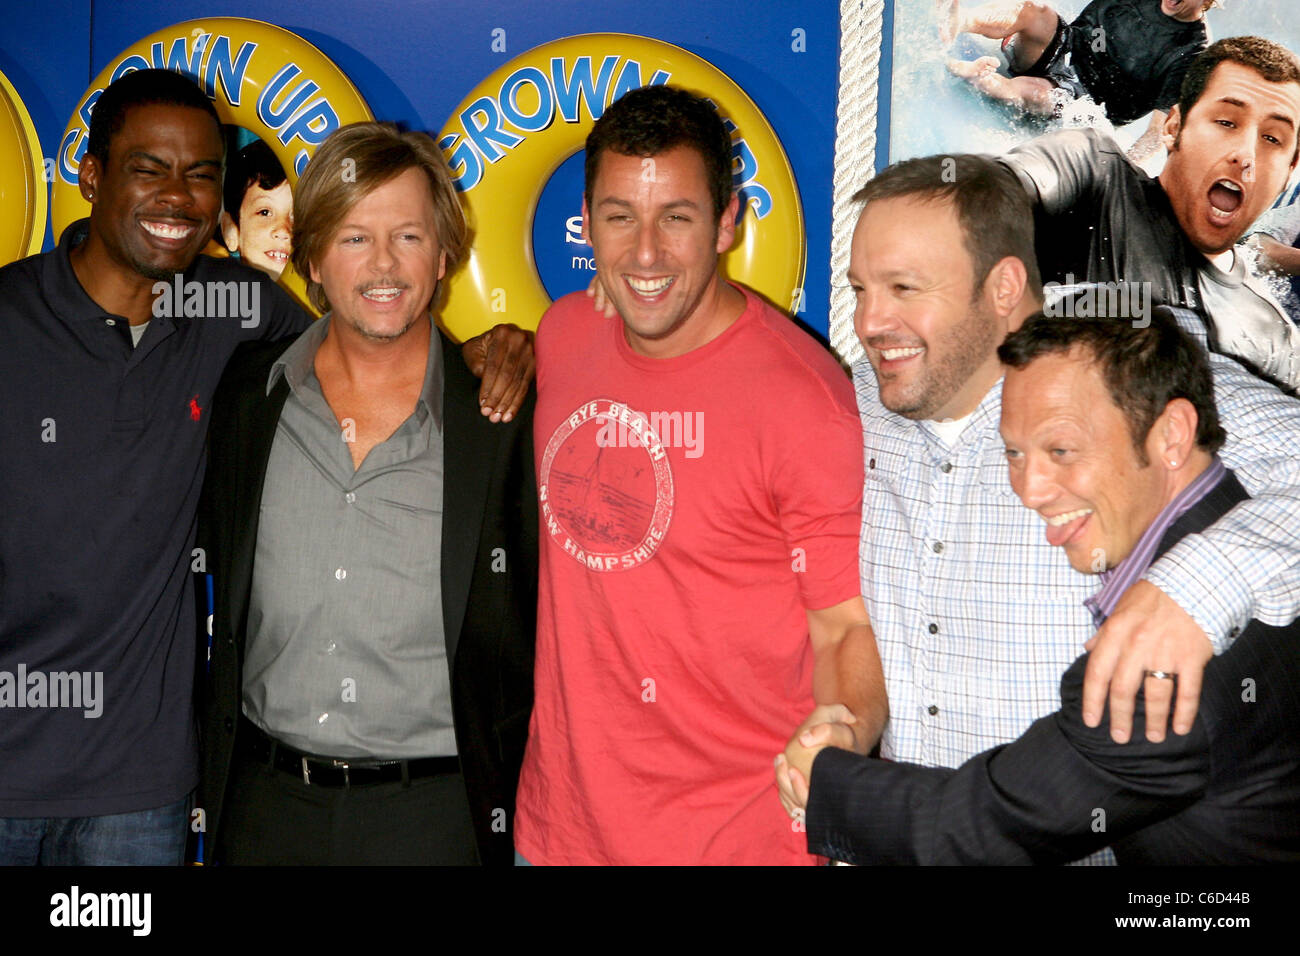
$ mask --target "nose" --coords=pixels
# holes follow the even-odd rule
[[[159,185],[157,199],[162,204],[179,208],[185,208],[194,205],[194,195],[192,185],[182,171],[180,174],[170,173],[165,175]]]
[[[1232,154],[1232,159],[1238,163],[1241,168],[1241,177],[1244,182],[1250,182],[1254,180],[1255,169],[1257,140],[1254,131],[1242,128],[1234,139]]]
[[[865,347],[870,338],[896,330],[899,324],[888,303],[889,298],[865,284],[857,290],[854,317],[855,332],[859,340]]]
[[[643,221],[638,226],[636,241],[636,262],[644,268],[649,268],[657,262],[659,255],[659,244],[658,224],[653,221]]]
[[[292,222],[290,217],[279,217],[274,222],[272,232],[273,237],[288,240],[292,230]]]
[[[395,248],[391,239],[385,236],[377,236],[371,246],[370,266],[376,272],[383,274],[393,269],[396,264]]]
[[[1057,496],[1057,489],[1051,477],[1049,467],[1036,453],[1024,453],[1021,459],[1009,461],[1009,476],[1013,489],[1026,507],[1036,510],[1048,505]]]

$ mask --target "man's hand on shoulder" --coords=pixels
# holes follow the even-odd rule
[[[475,338],[466,341],[462,347],[462,355],[472,374],[481,379],[480,402],[482,414],[490,416],[492,422],[509,422],[521,407],[535,374],[534,334],[510,324],[500,324]]]
[[[1111,737],[1120,744],[1129,741],[1136,696],[1140,687],[1144,691],[1147,740],[1158,743],[1164,739],[1175,683],[1178,687],[1173,728],[1180,736],[1189,732],[1197,713],[1204,669],[1214,654],[1211,642],[1195,621],[1174,600],[1148,581],[1140,580],[1128,589],[1105,624],[1084,646],[1091,651],[1085,677],[1083,696],[1083,720],[1091,728],[1099,725],[1109,689]]]
[[[599,276],[594,276],[586,291],[586,295],[593,299],[593,308],[597,313],[601,313],[606,318],[614,318],[618,314],[614,304],[607,295]]]
[[[842,704],[818,705],[793,734],[784,752],[776,757],[775,764],[776,781],[782,804],[788,814],[793,817],[807,805],[809,785],[813,761],[822,750],[831,746],[866,754],[875,743],[864,740],[864,735],[856,733],[854,727],[858,722],[853,713]]]

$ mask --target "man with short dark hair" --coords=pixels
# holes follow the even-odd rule
[[[1028,197],[1008,169],[992,158],[971,156],[913,159],[882,170],[858,195],[866,202],[854,234],[849,278],[858,296],[854,325],[867,357],[854,368],[867,462],[860,550],[862,590],[882,658],[891,709],[881,754],[902,762],[954,768],[984,750],[1008,742],[1059,705],[1058,682],[1097,627],[1082,603],[1092,590],[1087,579],[1057,560],[1040,521],[1015,502],[997,429],[1002,399],[1002,369],[996,345],[1042,305],[1029,264],[1034,232]],[[1300,404],[1220,354],[1211,354],[1219,406],[1229,438],[1220,455],[1254,497],[1178,544],[1127,590],[1097,636],[1085,684],[1083,721],[1096,727],[1109,686],[1110,733],[1127,741],[1134,698],[1143,687],[1149,741],[1164,739],[1174,682],[1151,679],[1149,671],[1179,674],[1173,730],[1186,734],[1196,711],[1202,669],[1215,651],[1222,652],[1253,617],[1275,626],[1292,621],[1300,610],[1295,568],[1300,559],[1300,498],[1293,448],[1300,433]],[[807,731],[813,743],[848,737],[833,723]],[[788,766],[776,775],[788,809],[796,810]],[[802,734],[796,734],[784,756],[799,769]],[[1203,336],[1199,319],[1181,309],[1178,319]],[[1106,554],[1089,555],[1103,568]],[[942,175],[954,160],[956,176]]]
[[[1104,726],[1089,728],[1079,717],[1086,653],[1063,675],[1059,710],[1038,720],[1012,743],[979,754],[953,770],[865,759],[844,751],[814,747],[810,793],[800,787],[798,801],[806,804],[810,850],[859,864],[1059,863],[1111,844],[1120,863],[1158,864],[1300,862],[1300,741],[1293,729],[1300,716],[1300,622],[1275,628],[1253,619],[1233,644],[1207,666],[1200,713],[1190,733],[1158,742],[1115,743]],[[1122,320],[1029,318],[997,351],[1007,366],[1001,422],[1012,486],[1024,505],[1046,520],[1049,544],[1062,549],[1075,571],[1096,574],[1098,551],[1106,556],[1101,588],[1086,603],[1098,625],[1155,559],[1188,535],[1201,532],[1248,495],[1215,453],[1223,444],[1207,356],[1178,326],[1167,309],[1157,309],[1148,326]],[[1139,732],[1145,717],[1140,699],[1136,715]]]
[[[305,329],[310,319],[263,272],[198,254],[214,233],[221,204],[224,139],[214,105],[191,79],[162,69],[127,73],[104,90],[95,104],[80,174],[80,193],[91,205],[91,216],[67,227],[56,249],[0,268],[0,442],[0,488],[8,505],[0,530],[0,864],[174,864],[182,861],[197,764],[193,706],[195,602],[190,571],[205,568],[193,539],[211,397],[227,359],[241,342],[282,337]],[[494,398],[507,391],[491,373]]]
[[[0,525],[0,673],[28,672],[28,686],[0,692],[0,862],[14,864],[181,863],[197,769],[193,706],[195,601],[191,578],[194,525],[211,396],[226,360],[241,341],[287,335],[306,326],[307,318],[269,278],[236,263],[200,256],[220,214],[223,148],[220,124],[211,102],[187,77],[151,69],[126,75],[103,92],[92,114],[89,144],[80,169],[80,192],[91,204],[90,218],[67,227],[56,250],[0,269],[0,325],[6,345],[0,352],[0,438],[6,450],[0,469],[7,518]],[[69,671],[102,685],[101,715],[62,706],[32,706],[32,677]],[[170,294],[176,277],[203,290],[234,284],[247,310],[221,314],[187,312]],[[155,284],[170,293],[162,303]]]
[[[440,282],[466,256],[469,231],[444,159],[430,137],[378,123],[357,123],[333,133],[298,180],[292,261],[309,279],[308,296],[328,314],[291,343],[253,344],[236,353],[213,401],[212,454],[201,512],[201,539],[209,549],[216,591],[211,669],[205,683],[202,799],[212,860],[237,864],[505,864],[513,862],[513,799],[531,702],[537,518],[531,447],[531,400],[511,423],[492,426],[477,412],[477,384],[460,353],[431,321]],[[336,173],[346,156],[355,175]]]
[[[776,811],[770,790],[771,756],[815,704],[845,706],[863,742],[876,737],[886,715],[877,654],[857,590],[854,538],[860,517],[861,446],[847,381],[829,354],[785,316],[718,274],[718,258],[733,240],[738,210],[727,130],[712,104],[683,90],[655,85],[629,92],[606,110],[589,135],[583,220],[601,283],[619,318],[602,318],[580,292],[554,303],[539,327],[536,443],[543,522],[535,706],[520,787],[517,852],[531,864],[812,863],[801,836]]]
[[[1153,179],[1126,160],[1117,144],[1095,130],[1068,130],[1047,134],[1012,150],[1001,159],[1017,174],[1035,206],[1039,266],[1045,279],[1057,283],[1092,282],[1145,287],[1152,302],[1193,308],[1205,316],[1214,348],[1245,361],[1262,374],[1292,390],[1300,386],[1300,331],[1252,275],[1232,247],[1284,188],[1300,154],[1300,63],[1290,51],[1258,37],[1233,37],[1214,43],[1194,60],[1185,77],[1178,104],[1171,110],[1162,134],[1170,155],[1158,179]]]

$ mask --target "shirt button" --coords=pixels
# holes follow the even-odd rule
[[[326,646],[326,654],[334,654],[337,646],[336,642],[330,641]]]
[[[341,568],[337,568],[335,572],[335,576],[337,580],[341,581],[345,579],[347,575],[346,569]]]
[[[106,325],[111,326],[116,326],[116,321],[110,318],[105,320]]]
[[[348,492],[345,496],[345,501],[350,504],[355,502],[357,496],[352,492]]]
[[[876,459],[872,458],[869,461],[869,469],[875,470],[876,466]]]
[[[1238,627],[1233,627],[1229,632],[1228,636],[1232,639],[1236,639],[1240,634],[1242,630]]]
[[[932,545],[932,550],[936,553],[941,553],[944,549],[943,543],[939,541],[935,541]]]
[[[931,715],[938,715],[939,709],[937,706],[932,704],[927,708],[927,712]]]
[[[928,625],[928,632],[931,634],[937,634],[939,631],[939,627],[936,623],[932,623]]]
[[[953,465],[949,462],[945,462],[940,465],[940,469],[944,474],[951,472]]]

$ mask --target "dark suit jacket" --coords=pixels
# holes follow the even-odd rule
[[[532,451],[533,394],[509,424],[492,424],[478,409],[479,384],[464,363],[459,347],[444,336],[444,490],[441,549],[442,601],[457,745],[483,863],[513,865],[514,799],[532,705],[537,575],[537,499]],[[243,345],[232,358],[212,403],[207,474],[200,510],[200,536],[214,580],[215,598],[210,674],[200,677],[201,762],[200,806],[205,809],[208,858],[221,860],[220,825],[241,709],[245,633],[263,483],[277,423],[290,388],[282,378],[268,397],[266,389],[271,366],[291,343],[284,341]]]
[[[814,761],[807,817],[809,851],[856,864],[1066,863],[1111,844],[1121,864],[1300,862],[1300,622],[1273,628],[1254,620],[1206,669],[1197,720],[1188,736],[1168,732],[1162,744],[1147,743],[1141,696],[1137,704],[1131,742],[1121,745],[1110,740],[1108,719],[1095,729],[1082,724],[1081,705],[1086,655],[1075,662],[1061,681],[1062,710],[1036,721],[1017,741],[974,757],[957,769],[933,768],[862,758],[843,750],[825,749]],[[1200,532],[1247,495],[1230,471],[1210,493],[1169,528],[1157,550],[1161,555],[1185,535]]]

